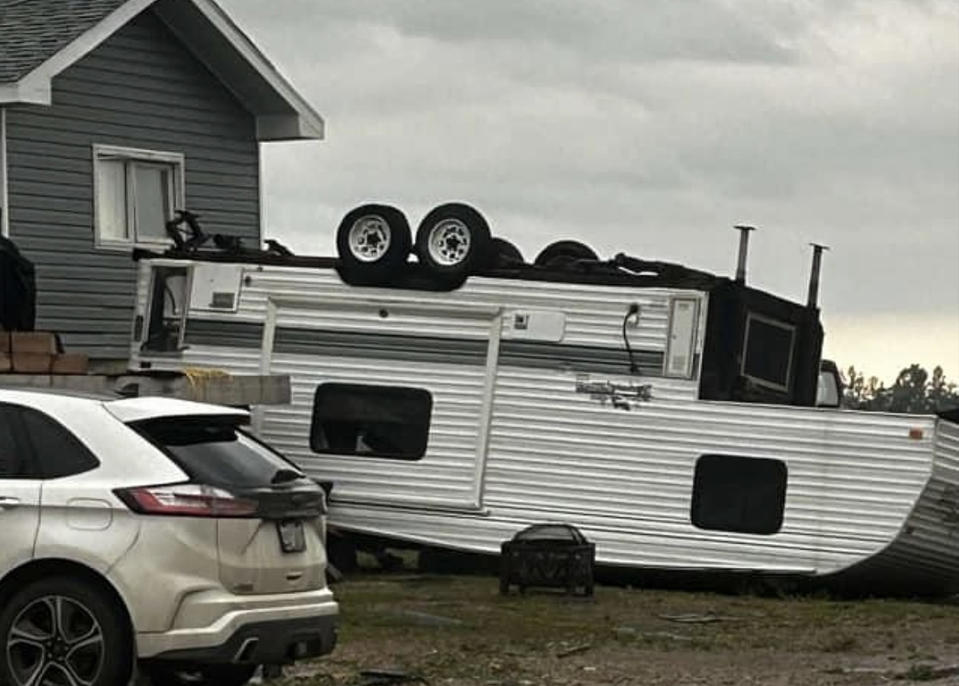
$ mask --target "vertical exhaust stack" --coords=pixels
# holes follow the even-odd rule
[[[755,230],[755,227],[746,225],[736,225],[734,228],[740,232],[740,239],[736,273],[735,279],[737,283],[745,284],[746,270],[746,266],[748,253],[749,233]]]
[[[822,254],[824,250],[829,250],[828,246],[814,243],[809,243],[813,248],[813,257],[808,289],[807,305],[810,309],[818,307],[818,297],[819,289]]]

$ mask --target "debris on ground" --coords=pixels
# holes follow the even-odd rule
[[[387,686],[396,684],[411,683],[415,683],[428,684],[429,682],[421,676],[407,673],[402,671],[389,669],[365,669],[360,672],[363,686]]]
[[[568,648],[556,653],[557,658],[563,658],[585,652],[592,648],[592,643],[587,643],[578,645]]]
[[[392,617],[402,620],[405,623],[418,626],[429,626],[438,627],[465,626],[465,622],[459,619],[437,615],[420,611],[408,610],[397,610],[390,613]]]
[[[858,675],[866,675],[879,677],[885,680],[928,682],[959,676],[959,664],[938,667],[930,664],[917,663],[912,665],[907,670],[889,669],[869,666],[851,667],[846,667],[824,670],[826,674]]]
[[[656,616],[665,620],[679,623],[696,624],[704,624],[725,621],[735,621],[739,618],[731,617],[723,617],[708,613],[704,614],[689,613],[687,614],[677,614],[673,615],[667,614],[660,614]]]
[[[959,606],[945,601],[920,601],[883,598],[852,601],[822,594],[773,597],[599,586],[593,603],[582,603],[558,594],[498,595],[498,578],[478,576],[428,576],[380,573],[348,576],[335,590],[342,611],[339,644],[332,655],[287,667],[277,686],[529,686],[693,686],[872,686],[929,682],[934,686],[959,686]],[[396,677],[366,673],[377,664]]]

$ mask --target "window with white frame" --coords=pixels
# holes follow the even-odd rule
[[[138,244],[153,245],[169,241],[164,224],[173,217],[175,209],[184,207],[184,158],[182,154],[103,145],[93,145],[94,171],[95,221],[96,244],[101,247],[127,247]]]

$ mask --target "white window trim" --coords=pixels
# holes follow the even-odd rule
[[[99,171],[98,166],[101,158],[112,157],[148,163],[156,163],[175,166],[177,171],[174,173],[172,209],[181,209],[185,208],[185,181],[186,171],[185,156],[181,153],[99,144],[92,145],[93,168],[93,223],[95,247],[102,250],[127,251],[135,247],[154,249],[166,249],[172,244],[172,240],[137,240],[135,236],[128,239],[102,239],[99,224]],[[128,226],[132,224],[131,218],[127,216]],[[128,215],[133,210],[128,206]]]
[[[6,131],[7,108],[0,105],[0,236],[9,238],[10,234],[9,223],[8,169],[8,165]]]

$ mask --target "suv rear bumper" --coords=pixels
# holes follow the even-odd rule
[[[224,592],[205,591],[189,596],[182,601],[172,630],[164,632],[137,633],[137,652],[139,658],[218,663],[227,662],[265,663],[284,662],[301,657],[312,657],[330,652],[334,647],[338,606],[328,588],[310,592],[261,596],[238,596]],[[201,623],[187,620],[210,619],[215,616],[215,620]]]
[[[336,616],[324,616],[312,619],[278,620],[244,625],[233,634],[222,645],[203,648],[185,648],[161,652],[149,659],[180,663],[219,664],[223,663],[242,664],[283,664],[298,659],[318,657],[332,652],[336,642]]]

